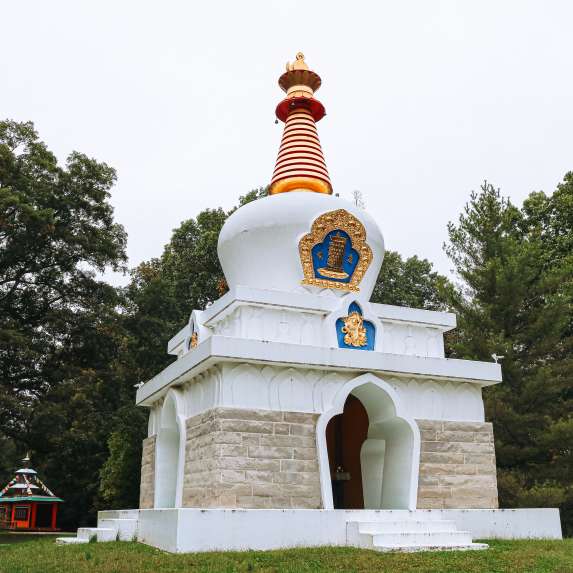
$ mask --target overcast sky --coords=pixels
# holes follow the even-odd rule
[[[75,149],[117,168],[118,180],[112,198],[117,220],[127,228],[130,266],[160,254],[174,227],[206,207],[233,207],[239,195],[270,181],[283,127],[274,123],[274,108],[283,95],[276,81],[299,49],[311,68],[321,75],[323,84],[317,95],[328,111],[318,127],[334,190],[347,198],[358,188],[383,232],[387,247],[407,256],[415,254],[430,259],[439,271],[447,272],[451,265],[442,250],[448,220],[456,219],[472,191],[486,178],[518,204],[533,190],[552,192],[565,173],[573,168],[573,2],[552,0],[438,1],[184,1],[1,1],[3,55],[0,117],[33,121],[43,139],[62,161]],[[119,285],[127,279],[111,277]]]

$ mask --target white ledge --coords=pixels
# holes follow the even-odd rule
[[[287,308],[304,312],[311,312],[324,314],[334,311],[340,304],[340,298],[333,296],[316,295],[309,293],[302,293],[278,291],[240,286],[236,286],[203,311],[204,326],[209,326],[223,318],[238,305],[245,304],[263,306],[270,306]]]
[[[186,339],[191,333],[190,324],[188,323],[174,336],[168,341],[167,350],[168,354],[175,354],[177,347],[184,343]]]
[[[211,327],[224,318],[237,307],[243,305],[278,307],[295,311],[320,314],[325,315],[338,310],[345,305],[342,301],[353,297],[349,295],[341,296],[328,296],[309,293],[302,293],[278,291],[240,286],[236,286],[212,304],[201,313],[203,327]],[[437,328],[444,332],[456,328],[456,316],[452,313],[434,311],[383,304],[370,303],[372,310],[381,320],[385,321]],[[190,333],[187,324],[168,343],[168,352],[172,353],[185,339]]]
[[[495,363],[439,358],[431,358],[358,350],[307,346],[236,338],[214,335],[202,342],[194,349],[168,366],[161,372],[138,389],[135,404],[148,406],[163,395],[170,386],[183,384],[207,369],[222,362],[242,362],[290,366],[339,371],[373,372],[383,374],[418,376],[453,380],[487,386],[501,382],[501,366]]]
[[[452,313],[419,309],[415,308],[373,303],[371,303],[372,308],[380,319],[384,321],[401,322],[436,327],[445,332],[456,327],[456,315]]]

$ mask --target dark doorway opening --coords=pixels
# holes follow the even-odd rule
[[[361,462],[361,452],[362,446],[367,437],[369,425],[368,415],[362,403],[355,397],[349,394],[342,413],[333,417],[329,422],[326,429],[327,447],[332,484],[333,504],[335,509],[364,509],[364,501]]]
[[[36,525],[37,528],[47,528],[51,527],[52,515],[52,504],[37,504]]]

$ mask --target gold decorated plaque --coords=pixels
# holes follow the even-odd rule
[[[340,209],[320,215],[312,224],[311,231],[302,238],[299,243],[299,251],[304,277],[301,284],[357,292],[361,281],[372,261],[372,252],[370,247],[366,242],[366,232],[364,226],[359,219],[344,209]],[[313,249],[319,245],[323,244],[329,235],[328,247],[316,253],[316,258],[323,265],[319,267],[313,257]]]

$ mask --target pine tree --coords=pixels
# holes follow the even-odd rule
[[[451,349],[453,356],[490,361],[492,353],[503,356],[503,383],[484,391],[487,418],[494,422],[500,503],[507,507],[561,505],[565,527],[571,528],[572,479],[570,471],[573,440],[562,441],[570,436],[573,426],[571,417],[573,364],[571,360],[572,288],[573,268],[570,247],[573,240],[570,205],[573,187],[569,174],[562,187],[553,197],[532,193],[521,209],[517,208],[489,183],[484,183],[479,194],[474,193],[457,223],[449,225],[449,242],[445,247],[462,282],[450,302],[459,315],[459,328]]]

